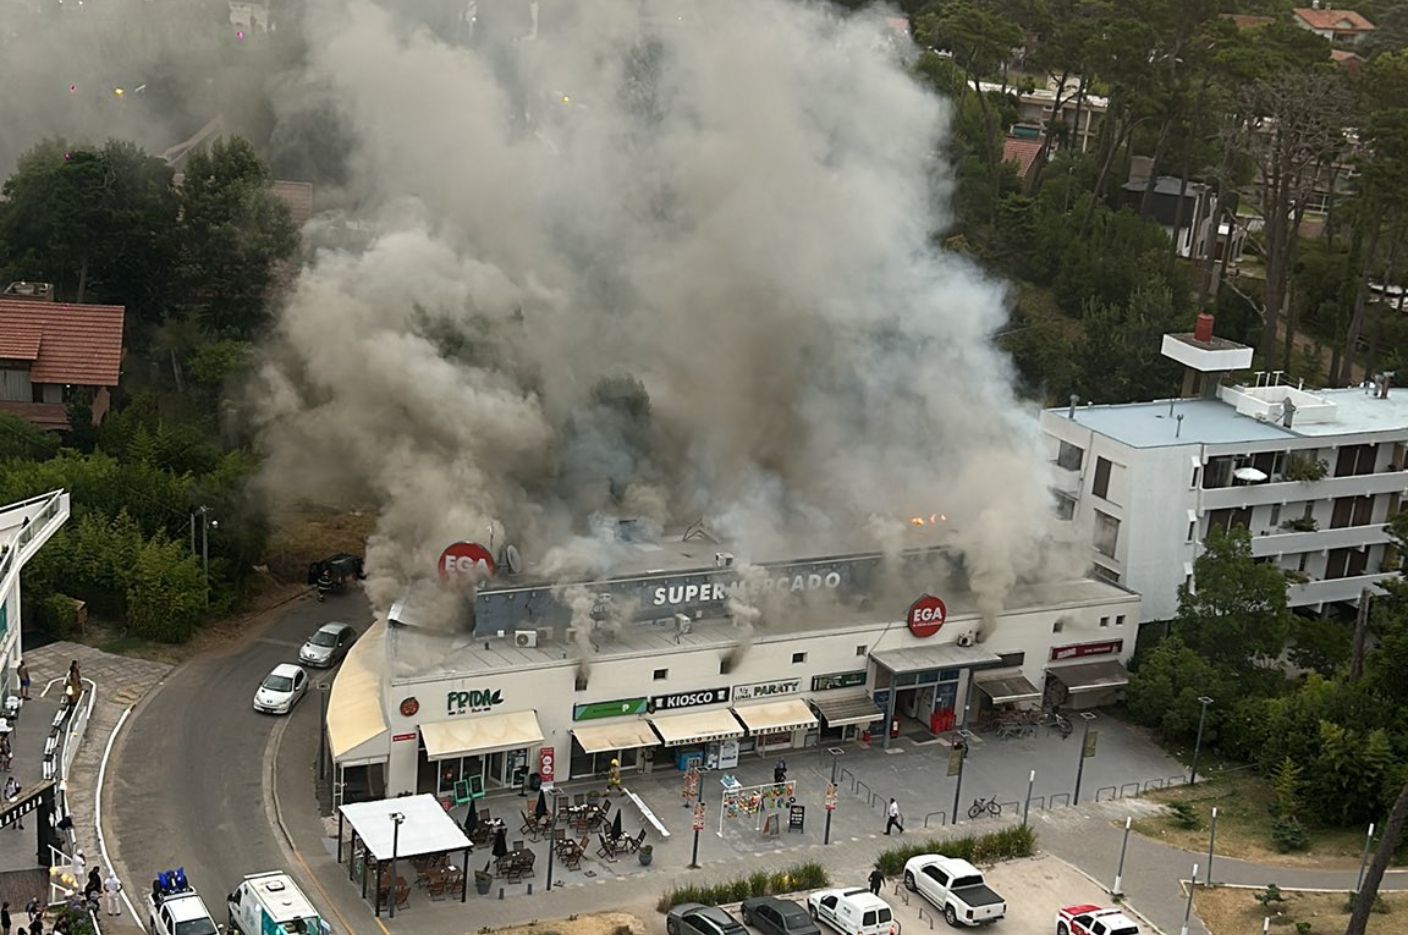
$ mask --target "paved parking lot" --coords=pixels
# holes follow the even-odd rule
[[[988,884],[1007,900],[1008,917],[982,930],[993,934],[1030,935],[1054,931],[1056,911],[1062,906],[1083,903],[1109,905],[1109,898],[1106,892],[1070,865],[1052,856],[1040,856],[1035,858],[1001,863],[984,873]],[[882,897],[890,904],[901,927],[901,935],[919,935],[933,931],[947,931],[948,927],[941,917],[921,896],[907,891],[899,881],[887,881]],[[864,881],[840,880],[837,885],[864,886]],[[805,906],[805,896],[797,896],[796,901]],[[823,933],[836,934],[823,925]],[[729,906],[730,911],[737,915],[737,906]]]

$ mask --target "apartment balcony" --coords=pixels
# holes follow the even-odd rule
[[[1293,607],[1343,601],[1358,601],[1363,588],[1371,588],[1383,581],[1396,578],[1398,573],[1378,573],[1358,576],[1313,581],[1303,584],[1291,584],[1287,590],[1288,604]]]
[[[1253,557],[1274,556],[1349,547],[1356,547],[1380,544],[1390,541],[1383,524],[1364,525],[1320,530],[1311,532],[1285,532],[1278,530],[1267,534],[1254,536],[1251,542]]]
[[[1073,495],[1080,492],[1082,484],[1082,476],[1079,470],[1068,469],[1053,460],[1052,481],[1052,486],[1057,489]]]
[[[1408,491],[1408,471],[1390,471],[1381,473],[1338,477],[1329,477],[1316,481],[1288,481],[1207,489],[1201,491],[1200,506],[1203,511],[1224,508],[1233,508],[1310,500],[1317,500],[1348,496],[1359,496]]]

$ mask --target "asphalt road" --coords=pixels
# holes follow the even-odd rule
[[[217,921],[224,922],[223,898],[246,873],[286,868],[287,860],[265,804],[264,781],[271,736],[280,719],[254,712],[251,705],[256,686],[278,662],[297,662],[298,646],[323,623],[340,620],[364,631],[371,613],[360,591],[330,597],[325,604],[307,596],[273,613],[275,617],[243,643],[220,655],[198,657],[179,667],[136,710],[116,744],[109,766],[106,800],[109,851],[121,866],[140,911],[155,872],[183,866],[191,883],[204,897]],[[318,694],[313,686],[292,712],[294,717],[317,720]],[[314,682],[331,679],[331,671],[311,670]]]

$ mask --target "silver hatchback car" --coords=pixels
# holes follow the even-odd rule
[[[330,667],[341,661],[356,638],[356,632],[351,626],[341,623],[330,623],[322,626],[301,646],[299,653],[299,659],[302,664],[320,668]]]

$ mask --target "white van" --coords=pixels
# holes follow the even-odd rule
[[[891,908],[885,901],[865,888],[830,889],[814,892],[808,898],[808,910],[814,920],[826,924],[843,935],[899,935],[899,924],[894,919]]]
[[[331,927],[318,914],[310,902],[287,873],[274,871],[248,875],[228,897],[229,935],[331,935]]]

